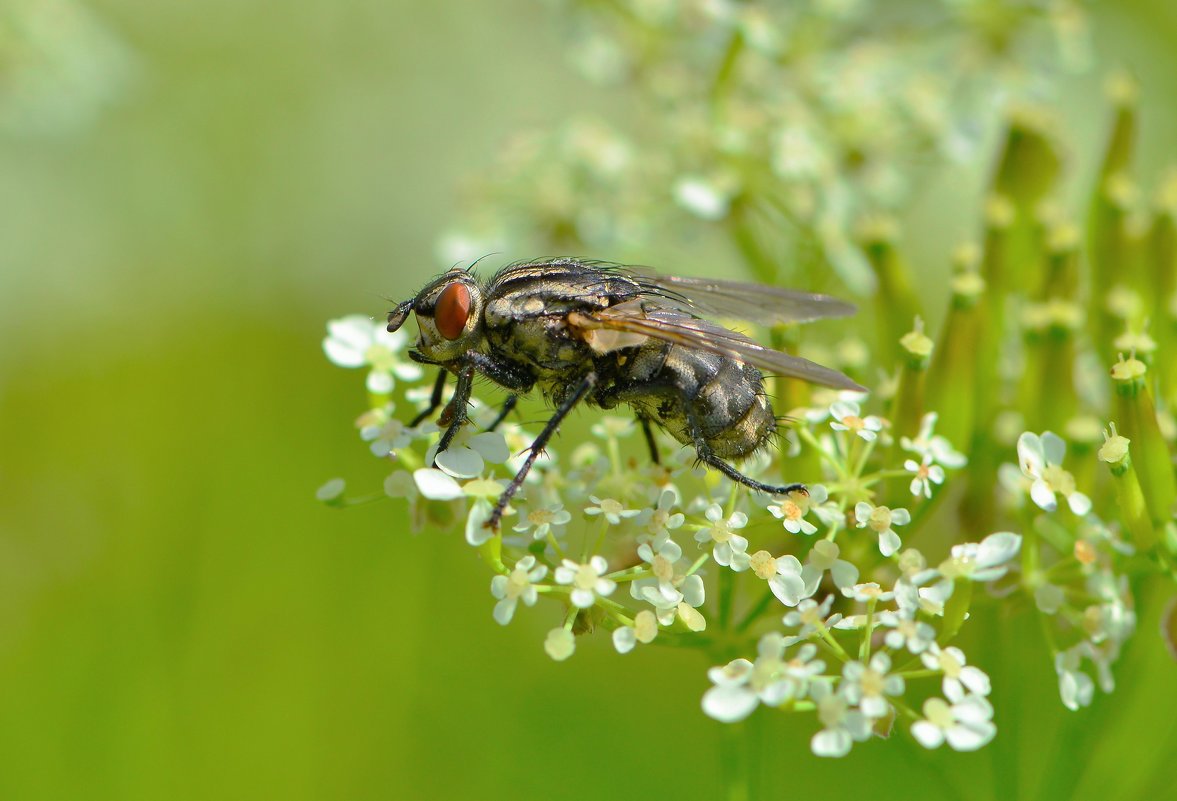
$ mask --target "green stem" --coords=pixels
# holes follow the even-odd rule
[[[767,590],[760,600],[756,604],[735,627],[735,632],[739,634],[746,632],[749,627],[763,614],[776,599],[775,595],[771,590]]]

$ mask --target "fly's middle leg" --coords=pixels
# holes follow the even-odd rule
[[[414,428],[419,425],[433,414],[442,404],[442,399],[446,382],[447,371],[443,368],[439,371],[432,390],[428,406],[421,412],[410,422],[409,427]]]
[[[642,413],[638,413],[637,418],[643,430],[645,440],[647,444],[653,464],[657,465],[661,465],[659,452],[649,417]]]
[[[518,400],[518,395],[513,393],[507,396],[499,412],[496,417],[486,429],[489,433],[495,431],[504,421],[511,412],[516,407]]]
[[[703,435],[700,420],[693,400],[683,397],[682,406],[688,421],[689,430],[699,461],[716,469],[734,481],[755,490],[771,494],[785,494],[806,489],[804,484],[772,485],[763,483],[744,475],[740,471],[717,456]]]
[[[575,406],[588,395],[597,382],[597,375],[591,372],[584,376],[572,390],[561,402],[552,417],[538,435],[528,450],[528,454],[521,468],[500,496],[490,516],[484,525],[493,530],[497,530],[504,512],[512,497],[516,494],[539,455],[544,449],[562,421]]]

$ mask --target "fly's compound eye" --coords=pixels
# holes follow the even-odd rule
[[[435,322],[438,332],[447,340],[457,340],[464,331],[469,316],[471,303],[470,291],[463,283],[455,282],[446,287],[439,296],[435,306]]]

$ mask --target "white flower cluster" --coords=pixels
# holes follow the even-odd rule
[[[902,718],[915,739],[930,749],[944,743],[960,751],[978,748],[994,737],[988,678],[950,641],[967,615],[968,584],[1003,581],[1023,545],[1020,535],[1004,532],[956,546],[935,566],[903,540],[917,535],[923,509],[965,457],[935,432],[936,414],[925,415],[916,436],[895,438],[888,419],[863,412],[866,397],[831,393],[822,405],[792,411],[791,435],[800,451],[816,457],[826,480],[785,496],[762,496],[694,466],[694,452],[658,437],[659,448],[671,458],[652,464],[629,419],[603,415],[591,426],[591,439],[541,457],[505,516],[501,532],[483,525],[532,438],[514,421],[488,431],[496,410],[473,400],[469,422],[439,454],[437,422],[406,423],[429,404],[420,370],[405,357],[406,338],[384,335],[382,325],[360,316],[330,322],[323,349],[336,365],[367,370],[370,407],[356,423],[372,454],[392,464],[382,494],[406,500],[414,528],[461,529],[494,571],[489,586],[493,620],[506,626],[521,606],[558,609],[558,621],[542,645],[556,661],[573,656],[578,636],[594,626],[608,630],[619,654],[660,641],[688,644],[710,626],[759,644],[755,658],[738,658],[710,671],[714,686],[703,695],[703,710],[721,721],[739,720],[761,705],[818,716],[813,752],[835,757]],[[1093,571],[1089,591],[1111,593],[1099,613],[1082,612],[1094,634],[1084,647],[1061,654],[1060,665],[1079,700],[1088,695],[1078,663],[1084,658],[1099,661],[1131,626],[1120,596]],[[743,467],[766,481],[779,473],[775,458],[759,457]],[[318,494],[327,503],[347,505],[344,483],[333,479]],[[1040,468],[1057,465],[1052,445]],[[882,496],[898,487],[902,500]]]
[[[854,742],[864,741],[877,731],[889,729],[899,715],[910,721],[912,737],[930,749],[945,743],[960,751],[979,749],[995,736],[988,675],[968,662],[960,648],[939,644],[951,622],[946,608],[960,582],[992,582],[1004,577],[1021,546],[1021,537],[1004,531],[977,543],[958,546],[938,568],[927,568],[920,552],[908,549],[899,560],[900,575],[886,591],[877,582],[845,583],[840,594],[852,602],[832,613],[833,594],[819,603],[813,599],[822,572],[815,570],[808,583],[799,577],[792,596],[773,591],[792,610],[781,619],[786,632],[769,632],[760,639],[756,660],[741,658],[709,671],[714,686],[703,696],[703,711],[720,721],[733,722],[745,718],[760,704],[799,711],[814,710],[821,727],[810,743],[815,755],[835,757],[847,755]],[[910,683],[930,677],[940,677],[943,697],[931,696],[924,701],[922,717],[905,700]],[[826,540],[819,564],[836,565],[837,546]],[[841,667],[827,672],[827,661],[815,658],[821,651]],[[844,645],[848,636],[857,641],[857,659]],[[871,652],[878,632],[882,632],[881,647]],[[908,666],[893,669],[897,657]],[[842,580],[853,582],[853,573],[845,573]]]
[[[1073,540],[1062,541],[1049,523],[1031,527],[1041,538],[1051,537],[1042,553],[1060,555],[1052,565],[1039,564],[1023,578],[1039,613],[1047,619],[1062,703],[1074,711],[1092,702],[1096,680],[1082,668],[1086,660],[1094,669],[1098,684],[1106,693],[1115,690],[1111,665],[1118,659],[1123,645],[1136,629],[1133,598],[1127,576],[1117,570],[1118,562],[1135,551],[1093,513],[1091,500],[1079,490],[1073,474],[1064,468],[1067,443],[1051,431],[1040,434],[1025,431],[1016,442],[1019,465],[1004,464],[1000,472],[1002,483],[1018,505],[1028,497],[1036,507],[1049,515],[1060,515],[1059,499],[1064,500],[1077,534]]]

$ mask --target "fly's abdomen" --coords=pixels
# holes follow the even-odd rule
[[[762,446],[775,430],[775,416],[764,392],[763,379],[758,369],[729,358],[699,350],[670,346],[663,367],[664,383],[674,387],[677,397],[671,402],[663,403],[654,413],[660,423],[683,444],[693,444],[690,429],[691,417],[695,420],[704,439],[716,455],[722,458],[738,458],[748,456]]]

